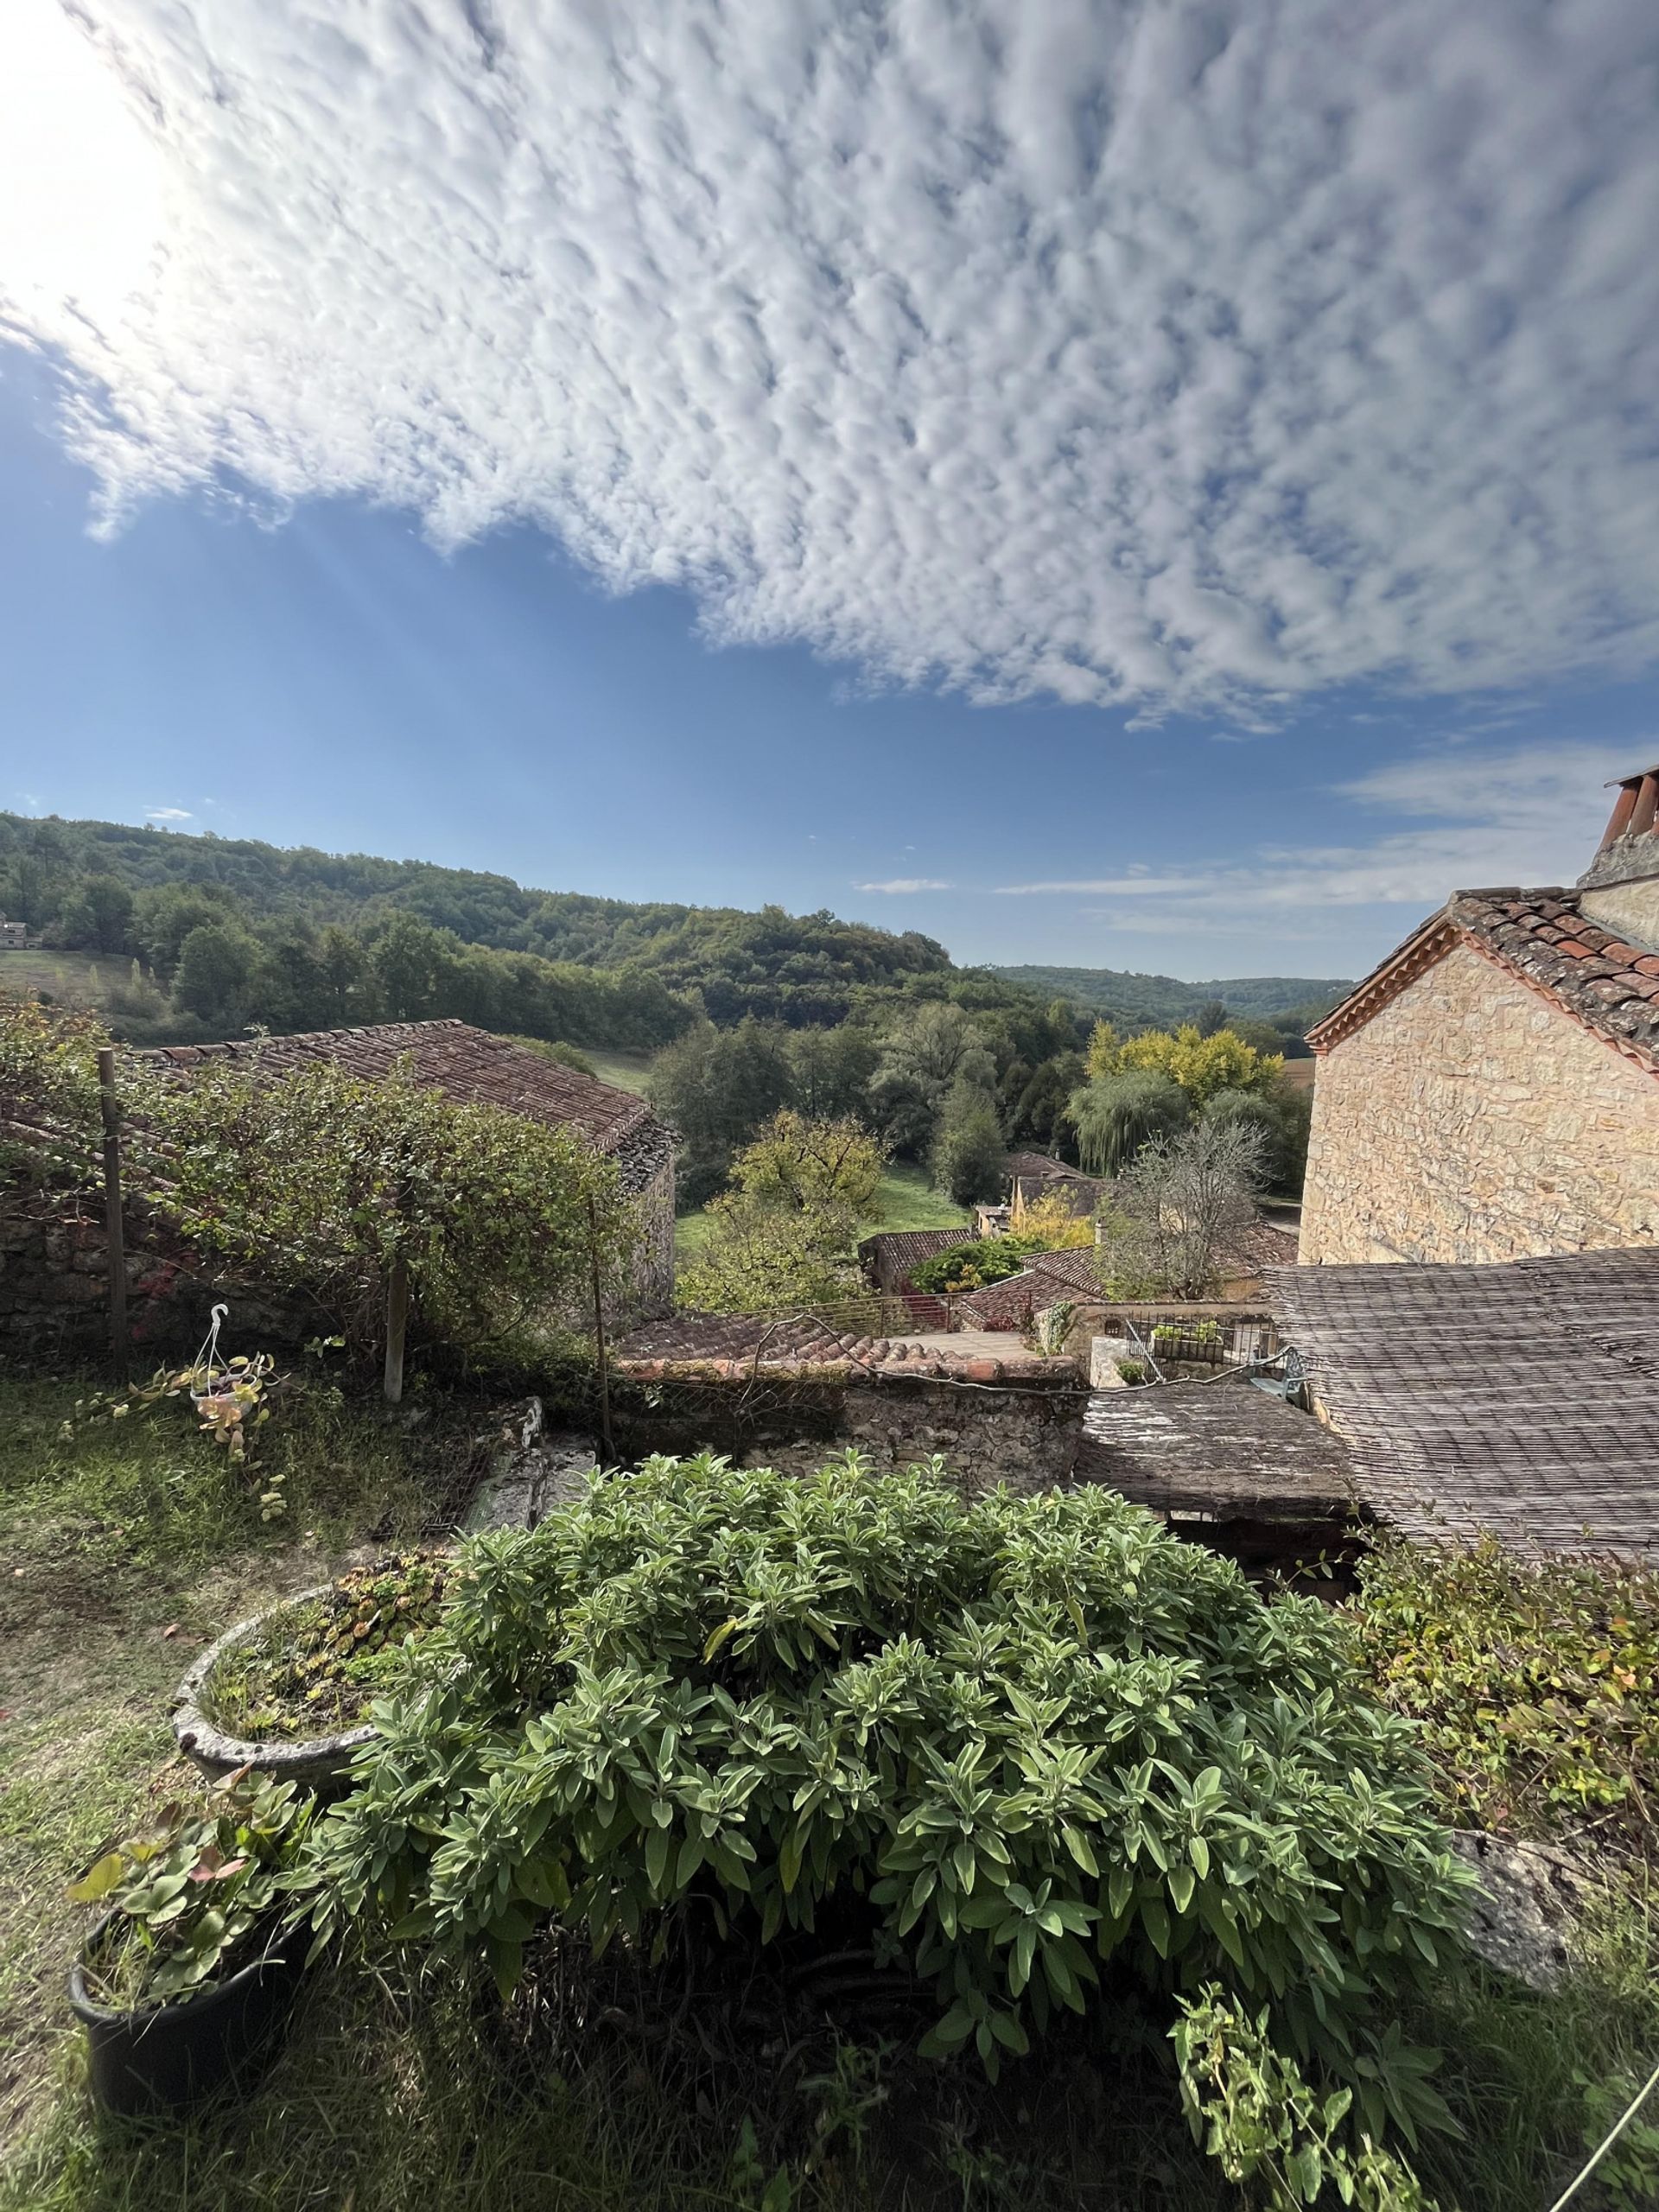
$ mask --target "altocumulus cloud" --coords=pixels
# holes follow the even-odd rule
[[[1198,874],[1136,870],[1094,879],[1039,881],[998,886],[999,895],[1020,897],[1084,893],[1135,902],[1141,907],[1103,910],[1118,929],[1152,931],[1221,925],[1245,912],[1313,917],[1332,907],[1401,906],[1433,909],[1455,889],[1571,882],[1586,861],[1605,824],[1609,803],[1604,783],[1629,768],[1629,751],[1596,745],[1529,746],[1503,753],[1413,756],[1333,788],[1363,811],[1382,810],[1420,825],[1345,847],[1261,848],[1245,866],[1221,859]]]
[[[804,639],[889,682],[944,684],[974,695],[1240,710],[1363,678],[1451,691],[1583,667],[1632,668],[1659,652],[1658,137],[1652,126],[1659,13],[1634,1],[1257,0],[360,0],[347,9],[285,0],[76,0],[101,68],[119,81],[143,186],[106,202],[156,232],[117,283],[109,265],[0,270],[0,327],[58,350],[79,380],[67,435],[99,473],[111,520],[146,497],[213,486],[276,502],[349,493],[412,509],[446,545],[527,518],[619,588],[664,580],[693,590],[716,639]]]

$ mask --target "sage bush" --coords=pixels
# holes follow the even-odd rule
[[[546,1916],[665,1951],[687,1913],[730,1942],[861,1931],[878,1961],[906,1962],[937,2008],[921,2048],[938,2055],[975,2050],[990,2073],[1065,2012],[1087,2013],[1108,1971],[1128,1970],[1171,2023],[1184,1995],[1224,1993],[1320,2080],[1345,2083],[1367,2133],[1434,2120],[1439,2102],[1389,2020],[1390,2001],[1432,1974],[1461,1891],[1409,1724],[1383,1712],[1363,1685],[1350,1626],[1311,1599],[1261,1598],[1232,1564],[1170,1538],[1154,1518],[1105,1489],[962,1501],[937,1464],[879,1478],[853,1453],[810,1478],[659,1457],[632,1474],[595,1477],[586,1500],[528,1531],[481,1536],[465,1553],[446,1616],[378,1714],[381,1738],[359,1758],[352,1789],[313,1834],[319,1933],[364,1913],[453,1954],[480,1944],[509,1992],[526,1941]]]

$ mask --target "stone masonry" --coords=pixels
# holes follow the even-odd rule
[[[1306,1264],[1408,1261],[1482,1262],[1659,1240],[1659,1076],[1618,1051],[1467,944],[1460,941],[1324,1053],[1318,1073],[1299,1259]]]

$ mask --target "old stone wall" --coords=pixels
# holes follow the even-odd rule
[[[647,1394],[623,1390],[613,1417],[619,1446],[629,1452],[719,1451],[745,1464],[804,1474],[855,1445],[882,1471],[903,1468],[940,1453],[964,1496],[982,1496],[1002,1482],[1026,1492],[1065,1483],[1080,1452],[1087,1394],[1080,1375],[1068,1364],[1047,1382],[969,1386],[938,1380],[881,1376],[681,1376],[653,1384]]]
[[[47,1359],[103,1359],[110,1345],[107,1244],[104,1217],[73,1204],[19,1194],[0,1204],[0,1351],[9,1356]],[[125,1222],[125,1260],[130,1334],[135,1367],[142,1368],[146,1357],[188,1357],[203,1341],[214,1303],[227,1303],[231,1351],[251,1344],[290,1349],[334,1328],[334,1321],[309,1301],[283,1297],[227,1274],[205,1270],[200,1257],[140,1209],[133,1208]]]
[[[664,1314],[672,1307],[675,1280],[675,1222],[676,1173],[672,1147],[637,1198],[642,1236],[635,1262],[632,1300],[613,1319],[629,1322]]]
[[[1532,1255],[1645,1243],[1659,1239],[1659,1080],[1472,949],[1460,944],[1319,1059],[1299,1253],[1300,1262],[1497,1262]]]

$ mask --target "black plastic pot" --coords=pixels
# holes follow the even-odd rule
[[[187,1998],[122,2011],[103,2006],[90,1995],[81,1961],[71,1972],[68,2001],[87,2031],[91,2085],[98,2104],[111,2113],[131,2117],[177,2108],[206,2097],[230,2081],[250,2083],[271,2054],[302,1976],[309,1938],[303,1929],[294,1929],[245,1967]],[[92,1955],[111,1915],[94,1928],[84,1955]]]

